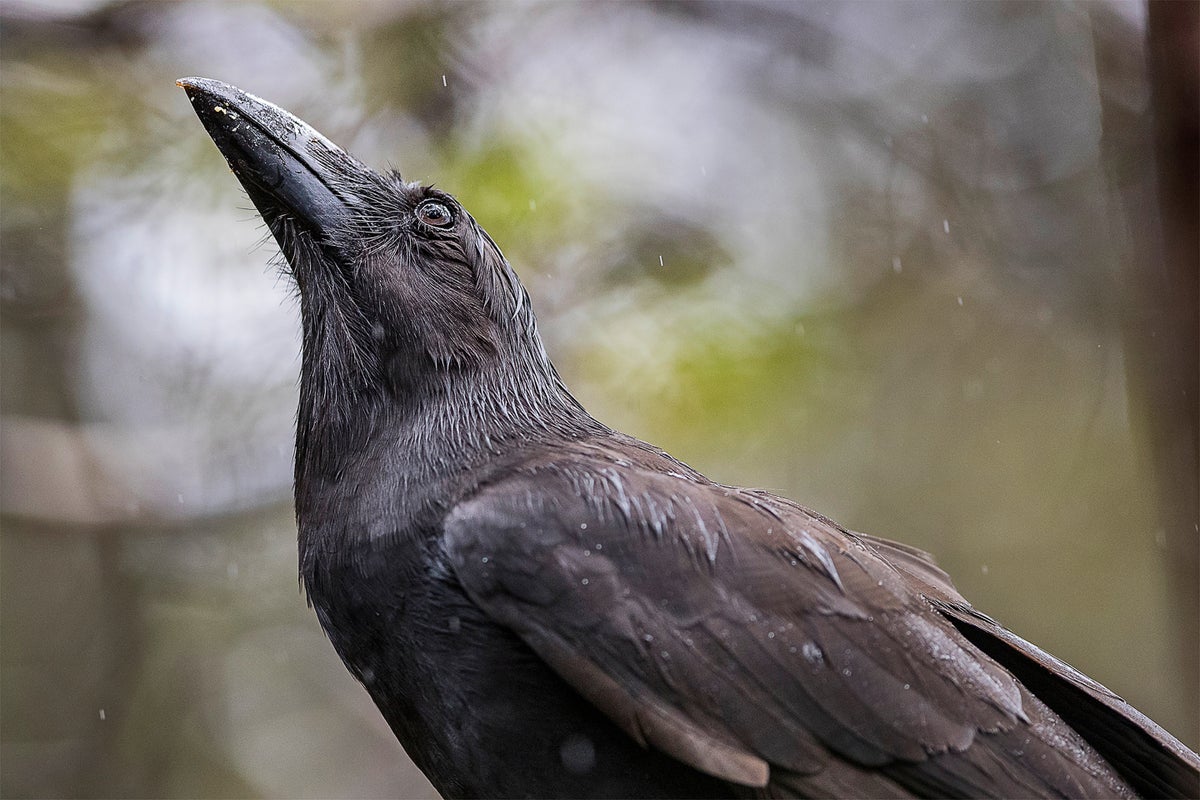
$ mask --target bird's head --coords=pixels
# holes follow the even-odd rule
[[[333,470],[369,438],[379,419],[403,416],[415,432],[414,441],[440,447],[442,455],[527,436],[531,430],[565,430],[593,424],[563,386],[543,349],[526,292],[496,244],[452,196],[432,187],[403,180],[398,173],[373,171],[293,114],[227,84],[204,78],[180,79],[200,119],[276,239],[299,291],[303,341],[297,435],[297,475],[305,471],[309,457],[329,462]]]
[[[490,363],[544,358],[525,291],[497,246],[454,197],[435,188],[403,180],[398,173],[373,171],[293,114],[230,85],[204,78],[180,79],[200,119],[276,239],[298,287],[304,328],[305,369],[326,372],[327,388],[417,390],[437,373],[486,368]]]

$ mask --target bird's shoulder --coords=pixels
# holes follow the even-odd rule
[[[907,545],[845,529],[827,517],[772,492],[718,484],[649,444],[618,434],[610,438],[578,441],[531,455],[502,470],[456,502],[446,515],[445,527],[456,546],[510,547],[517,551],[576,550],[620,567],[629,579],[671,573],[681,578],[694,572],[708,582],[746,593],[763,606],[812,604],[792,611],[823,609],[853,617],[861,616],[864,608],[928,607],[930,601],[969,605],[928,553]]]

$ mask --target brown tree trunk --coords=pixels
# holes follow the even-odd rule
[[[1200,434],[1198,427],[1198,351],[1200,339],[1197,296],[1200,271],[1200,171],[1198,167],[1198,75],[1200,71],[1200,3],[1150,0],[1146,46],[1153,121],[1152,141],[1156,186],[1148,184],[1140,210],[1133,208],[1135,258],[1130,259],[1127,366],[1132,408],[1141,411],[1142,429],[1157,476],[1164,555],[1168,562],[1173,599],[1186,695],[1179,700],[1190,713],[1190,730],[1176,732],[1195,748],[1199,742],[1200,687],[1200,515],[1198,511]]]

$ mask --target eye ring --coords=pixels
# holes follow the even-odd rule
[[[442,229],[449,228],[454,222],[453,214],[445,203],[435,200],[426,200],[419,204],[414,211],[416,218],[423,223],[432,227]]]

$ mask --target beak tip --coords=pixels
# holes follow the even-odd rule
[[[215,97],[233,97],[240,93],[236,88],[213,79],[195,76],[178,78],[174,83],[185,91],[192,100],[202,95],[211,95]]]
[[[212,82],[206,79],[197,77],[185,77],[176,80],[174,84],[184,90],[189,99],[195,105],[199,97],[205,93],[205,85]]]

